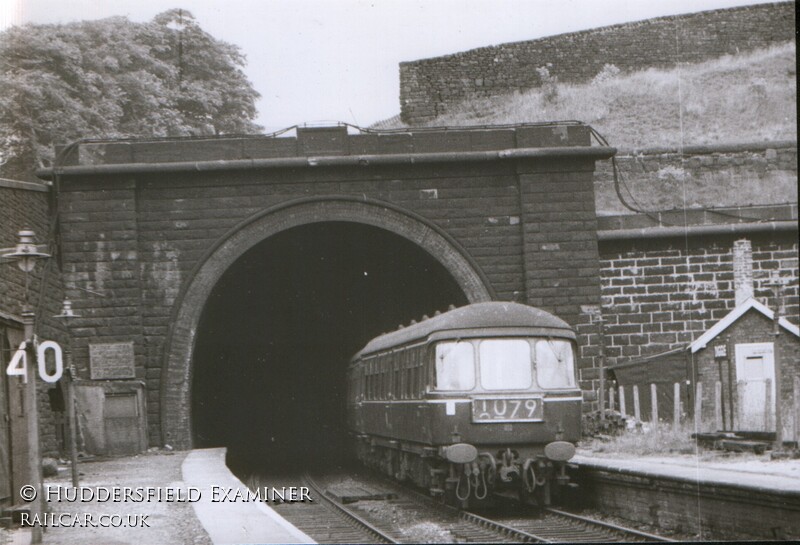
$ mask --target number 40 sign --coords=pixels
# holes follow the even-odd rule
[[[63,360],[62,351],[60,345],[54,341],[45,341],[38,344],[36,348],[39,377],[43,380],[50,383],[55,383],[62,377],[63,371]],[[28,382],[27,369],[27,340],[21,343],[8,365],[6,371],[7,375],[12,376],[22,376],[24,384]],[[49,349],[53,352],[54,368],[52,374],[48,371],[46,363],[46,354]]]

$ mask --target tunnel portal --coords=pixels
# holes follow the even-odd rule
[[[291,407],[295,419],[301,408],[289,404],[301,391],[310,412],[319,411],[319,400],[307,398],[325,389],[325,400],[339,397],[341,361],[373,335],[452,303],[515,300],[553,311],[572,325],[588,323],[587,310],[600,303],[600,276],[593,173],[596,161],[613,156],[613,147],[591,145],[592,129],[578,121],[497,127],[433,128],[353,133],[347,126],[297,127],[294,137],[283,134],[205,138],[87,141],[74,143],[59,168],[41,174],[56,179],[62,272],[66,296],[81,317],[68,335],[75,375],[89,387],[111,392],[124,388],[136,391],[141,402],[129,416],[136,421],[138,443],[130,447],[121,440],[96,452],[124,448],[136,453],[147,446],[169,445],[180,450],[217,444],[270,442],[278,408]],[[589,354],[579,361],[586,389],[592,387],[594,361]],[[105,443],[103,411],[95,411],[90,426]],[[339,382],[311,387],[330,368]],[[291,381],[312,365],[315,372],[298,384]],[[99,349],[116,353],[114,359],[91,357]]]
[[[329,460],[344,452],[345,369],[349,358],[373,337],[426,314],[467,303],[468,299],[441,263],[407,239],[377,227],[347,222],[322,222],[291,228],[266,239],[245,253],[222,276],[205,305],[197,331],[192,384],[192,437],[196,447],[227,446],[230,464],[260,465],[264,460],[307,463],[310,455]]]

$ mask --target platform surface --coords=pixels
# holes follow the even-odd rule
[[[225,448],[193,450],[184,459],[182,470],[184,481],[187,486],[197,488],[202,492],[200,500],[191,504],[197,517],[215,545],[235,544],[284,543],[315,543],[315,541],[292,525],[263,502],[255,501],[214,501],[225,497],[225,494],[211,494],[213,487],[223,491],[236,490],[247,491],[246,486],[233,475],[225,464]]]
[[[102,501],[54,501],[53,496],[47,504],[53,517],[63,516],[64,524],[52,525],[43,532],[43,543],[56,545],[209,545],[279,543],[315,543],[312,539],[286,521],[266,504],[260,501],[233,501],[237,489],[246,492],[246,487],[230,471],[225,464],[225,449],[209,449],[184,452],[150,452],[136,456],[100,459],[79,463],[80,487],[90,490],[151,488],[187,491],[194,488],[197,501]],[[75,515],[92,517],[93,524],[103,515],[127,517],[137,515],[145,517],[145,525],[106,527],[70,523]],[[12,530],[0,530],[0,545],[28,545],[31,541],[30,528],[17,528]],[[61,468],[58,476],[45,479],[45,486],[65,491],[72,488],[69,468]],[[227,492],[229,501],[221,501]],[[222,492],[214,495],[214,487]]]
[[[48,505],[55,515],[63,515],[65,525],[47,528],[43,536],[43,544],[77,545],[213,545],[189,503],[184,502],[132,501],[99,501],[96,495],[92,501],[49,501]],[[80,487],[95,491],[102,489],[148,487],[181,489],[187,485],[182,481],[181,467],[187,453],[158,451],[134,456],[102,459],[79,463]],[[101,515],[120,516],[124,517],[138,515],[145,517],[144,524],[139,523],[134,527],[101,527]],[[45,486],[59,487],[63,490],[72,488],[69,468],[61,468],[58,476],[45,479]],[[90,525],[74,525],[71,519],[73,515],[93,517]]]
[[[753,489],[761,491],[779,491],[785,493],[800,495],[800,460],[769,460],[769,455],[741,454],[713,457],[706,456],[678,455],[667,457],[625,455],[621,454],[609,455],[581,451],[570,461],[582,467],[658,477],[663,477],[702,484],[714,484]]]

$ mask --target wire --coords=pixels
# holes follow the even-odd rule
[[[667,221],[662,217],[655,214],[682,211],[685,217],[687,210],[685,193],[683,199],[683,207],[675,209],[664,209],[646,210],[636,199],[632,191],[626,182],[622,170],[614,157],[611,158],[613,180],[615,192],[621,204],[630,211],[645,215],[661,226],[686,226],[686,217],[683,223],[674,223]],[[703,211],[736,219],[741,221],[766,222],[771,220],[762,218],[738,214],[713,208],[704,208]],[[590,133],[600,145],[609,146],[608,141],[593,127],[589,126]],[[761,205],[758,207],[777,206],[782,205],[786,203],[776,203],[769,205]],[[632,203],[622,195],[623,186]],[[682,144],[679,154],[683,157],[684,153]]]
[[[614,187],[617,196],[622,205],[626,208],[634,212],[644,214],[659,224],[674,225],[663,221],[662,219],[653,215],[656,211],[648,211],[643,209],[642,205],[637,202],[632,192],[626,183],[616,160],[616,156],[611,158]],[[589,125],[590,132],[601,145],[609,147],[609,143],[597,130]],[[620,187],[622,184],[635,204],[630,204],[622,194]]]

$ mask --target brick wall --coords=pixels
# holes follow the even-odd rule
[[[46,244],[50,225],[49,188],[45,185],[4,180],[0,180],[0,201],[4,210],[0,217],[0,248],[9,248],[17,245],[17,232],[28,227],[36,232],[36,243]],[[29,300],[36,312],[36,322],[35,333],[43,340],[55,340],[64,348],[68,348],[68,339],[61,324],[51,317],[59,313],[64,294],[56,258],[37,262],[36,268],[29,275]],[[20,318],[25,298],[25,274],[12,262],[2,261],[0,267],[0,333],[7,333],[3,329],[13,329],[22,333],[23,327]],[[56,456],[58,452],[55,426],[47,392],[54,387],[37,378],[40,427],[40,451],[43,456]],[[2,361],[7,364],[11,354],[4,354]],[[5,364],[0,371],[5,374]]]
[[[800,526],[796,515],[799,503],[797,494],[753,486],[741,487],[729,484],[705,482],[701,473],[697,479],[666,477],[624,470],[608,471],[582,466],[577,477],[580,487],[580,501],[607,514],[627,520],[698,536],[700,540],[739,540],[752,538],[756,540],[797,540],[800,535]]]
[[[538,67],[548,66],[550,73],[566,83],[591,80],[606,64],[613,64],[624,71],[640,70],[649,67],[669,67],[678,62],[695,62],[794,40],[794,2],[779,2],[652,19],[532,40],[476,49],[451,55],[402,63],[400,67],[401,120],[410,124],[422,123],[444,113],[452,105],[469,98],[494,96],[538,86],[541,81],[536,71]]]
[[[713,238],[699,237],[686,240],[673,239],[602,243],[600,248],[601,262],[602,302],[607,323],[607,355],[611,364],[642,356],[651,355],[684,345],[694,340],[731,311],[735,306],[733,263],[733,244],[737,236],[721,236]],[[766,285],[773,270],[789,281],[785,294],[786,316],[793,323],[798,324],[798,246],[796,231],[785,234],[751,235],[755,298],[774,309],[774,294]]]

